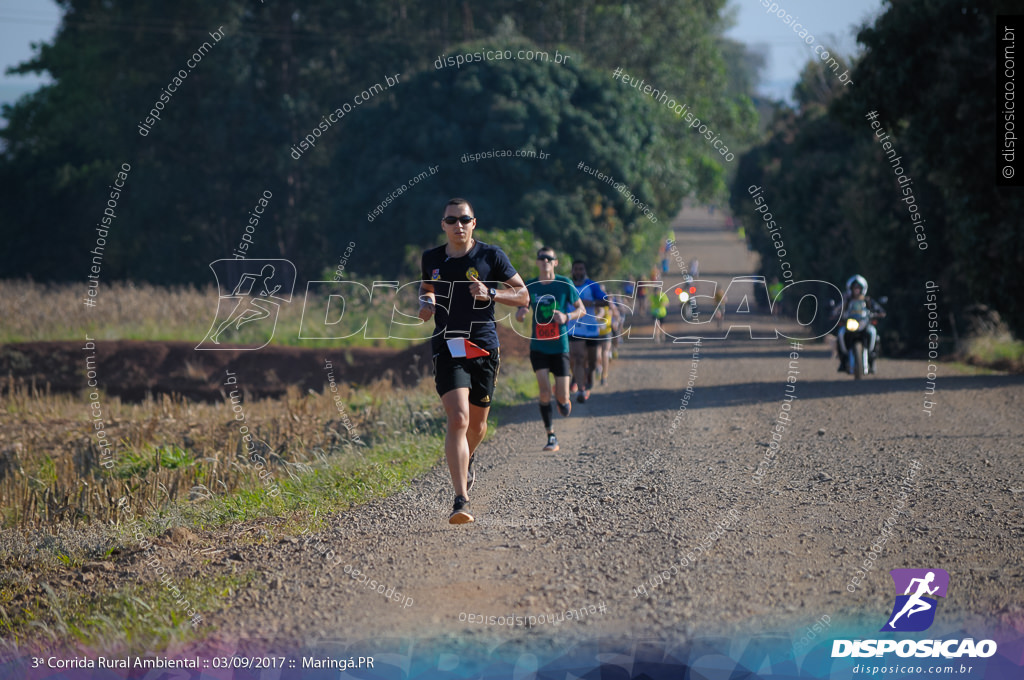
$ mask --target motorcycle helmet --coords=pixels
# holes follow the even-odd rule
[[[854,283],[858,283],[862,287],[862,292],[866,297],[868,289],[868,284],[865,278],[859,275],[854,275],[847,280],[846,285],[846,290],[847,294],[851,294],[851,288]]]

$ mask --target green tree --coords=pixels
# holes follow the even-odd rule
[[[358,214],[358,224],[347,227],[344,238],[357,238],[370,268],[387,271],[388,243],[398,242],[427,246],[435,242],[438,218],[447,198],[457,195],[473,200],[483,241],[492,230],[524,229],[561,252],[593,261],[597,272],[612,273],[634,241],[651,244],[663,229],[621,191],[578,168],[582,164],[622,182],[655,219],[669,220],[683,195],[684,185],[658,186],[652,178],[663,140],[659,121],[651,101],[609,86],[607,76],[578,65],[500,60],[475,63],[470,67],[418,72],[402,85],[401,96],[378,108],[373,117],[354,118],[346,142],[337,149],[332,166],[337,173],[356,163],[361,171],[346,191],[336,196],[332,208],[338,220]],[[535,47],[526,42],[486,43],[487,48],[512,52]],[[535,153],[535,157],[474,157],[508,150]],[[380,129],[386,130],[368,155],[361,140]],[[485,47],[480,42],[460,47],[460,53],[473,53]],[[664,207],[658,200],[658,192],[670,197]],[[418,174],[437,171],[416,182]]]
[[[928,251],[913,254],[914,259],[927,259],[930,280],[943,283],[944,299],[959,309],[974,301],[988,304],[1000,312],[1019,336],[1024,334],[1024,294],[1020,273],[1024,267],[1024,224],[1019,217],[1024,201],[1020,189],[997,187],[997,143],[995,136],[1002,128],[994,101],[997,62],[992,58],[998,32],[995,23],[997,3],[983,0],[955,5],[939,0],[909,0],[897,3],[888,2],[875,24],[864,28],[857,37],[866,49],[855,71],[856,89],[837,106],[837,112],[852,128],[866,129],[865,114],[875,110],[902,155],[902,162],[913,179],[913,190],[926,221]],[[913,230],[904,205],[898,213],[902,231]],[[1011,13],[1017,6],[999,2],[1002,13]],[[873,156],[884,164],[876,144]],[[895,193],[895,180],[890,177],[890,185]]]
[[[750,184],[762,185],[774,215],[783,226],[787,251],[798,278],[820,278],[840,282],[856,271],[868,277],[873,295],[889,295],[892,314],[886,326],[898,333],[897,344],[922,347],[927,340],[924,302],[924,281],[936,281],[943,290],[943,308],[960,316],[971,303],[984,302],[999,311],[1019,336],[1024,328],[1020,273],[1024,260],[1024,224],[1020,221],[1021,191],[996,187],[996,108],[991,104],[994,85],[995,6],[989,1],[961,7],[934,0],[909,0],[887,4],[873,25],[864,27],[857,38],[865,48],[853,66],[854,87],[839,89],[817,61],[809,64],[794,92],[800,110],[779,112],[768,139],[742,158],[734,187],[733,206],[762,257],[766,276],[777,266],[772,248],[745,192]],[[900,183],[880,141],[882,135],[896,150],[901,171],[913,181]],[[924,242],[916,231],[907,205],[911,197],[924,217]],[[880,128],[873,128],[867,115],[875,111]]]
[[[731,200],[733,210],[744,227],[751,245],[761,256],[761,272],[766,278],[777,277],[786,282],[783,260],[791,266],[792,280],[823,280],[842,288],[846,279],[857,272],[868,279],[871,295],[888,297],[894,310],[913,310],[921,304],[913,297],[928,269],[912,258],[917,246],[912,231],[899,228],[901,206],[889,166],[877,158],[870,129],[860,121],[852,127],[830,112],[847,95],[833,73],[812,59],[803,70],[793,93],[799,110],[780,109],[773,122],[768,139],[741,158]],[[897,351],[907,343],[920,343],[920,314],[896,311],[884,326],[887,352]],[[755,212],[750,187],[760,187],[778,233],[770,232],[763,213]],[[817,327],[820,331],[831,325],[827,315],[819,315]]]
[[[0,262],[6,275],[78,280],[88,268],[96,235],[92,227],[102,214],[116,169],[127,162],[132,168],[104,254],[103,277],[178,282],[209,280],[208,262],[230,255],[239,243],[251,210],[266,189],[274,195],[252,238],[251,256],[292,258],[301,271],[318,271],[342,252],[369,203],[433,161],[448,140],[434,129],[483,146],[534,141],[558,146],[560,156],[592,156],[668,221],[685,193],[712,194],[721,186],[725,171],[715,152],[675,117],[609,76],[618,64],[657,80],[727,135],[741,139],[752,118],[741,69],[727,69],[723,49],[733,58],[740,48],[723,40],[722,0],[626,4],[588,0],[576,4],[513,0],[420,3],[353,0],[345,3],[229,0],[159,3],[152,0],[58,0],[65,14],[55,40],[14,72],[48,71],[56,81],[4,110],[10,125],[0,132],[0,177],[9,189],[2,197],[4,250]],[[567,224],[564,246],[600,262],[642,260],[651,243],[633,205],[569,167],[536,183],[531,169],[510,166],[477,192],[503,211],[500,227],[535,229],[545,237]],[[433,70],[433,59],[453,49],[501,42],[528,45],[572,55],[568,66],[518,61],[519,74],[478,70],[477,78]],[[478,94],[499,123],[485,121],[475,138],[451,126],[452,107],[440,107],[434,89],[457,83],[468,96]],[[401,84],[376,94],[319,135],[315,148],[295,158],[291,149],[339,107],[352,104],[354,95],[400,74]],[[397,268],[404,246],[360,225],[359,236],[376,245],[360,264]],[[211,44],[143,135],[138,128],[177,72],[205,41]],[[423,120],[410,115],[401,120],[414,130],[373,130],[370,123],[393,116],[399,101],[405,110],[428,112]],[[391,135],[413,140],[414,154],[387,141]],[[521,101],[518,88],[550,101]],[[558,72],[557,87],[543,81]],[[223,27],[222,41],[209,37]]]

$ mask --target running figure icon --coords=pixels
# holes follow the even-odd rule
[[[266,346],[272,341],[282,307],[291,303],[296,279],[295,265],[287,259],[247,259],[223,258],[211,262],[209,266],[216,281],[217,306],[208,330],[195,349],[210,351],[254,351]]]
[[[920,578],[912,579],[903,595],[910,595],[903,608],[889,621],[888,626],[894,628],[897,620],[905,614],[908,618],[914,614],[919,612],[926,611],[932,608],[932,604],[921,599],[924,594],[933,595],[940,589],[937,585],[933,588],[929,588],[929,584],[933,582],[935,578],[934,572],[929,571],[924,578]],[[915,583],[919,584],[916,592],[911,595],[910,592],[914,587]]]
[[[905,632],[917,632],[926,630],[933,624],[938,608],[938,598],[946,597],[950,579],[948,572],[939,568],[902,568],[889,571],[893,580],[895,597],[889,620],[880,630],[886,632],[898,631]]]
[[[220,344],[218,337],[233,323],[236,330],[240,330],[242,325],[269,317],[273,311],[262,298],[272,297],[283,287],[279,284],[270,290],[268,282],[274,278],[275,269],[272,265],[268,264],[262,268],[260,274],[247,273],[242,276],[230,297],[238,297],[239,299],[235,307],[210,338],[214,344]],[[253,295],[259,289],[258,296]],[[248,283],[246,290],[242,288]]]

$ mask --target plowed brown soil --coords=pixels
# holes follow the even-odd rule
[[[225,370],[256,377],[246,388],[254,398],[273,398],[282,396],[289,385],[320,391],[324,382],[324,359],[330,360],[335,367],[335,380],[362,385],[384,378],[397,386],[414,384],[430,370],[430,349],[426,343],[400,350],[381,348],[311,348],[270,346],[255,350],[227,346],[217,351],[195,351],[195,343],[117,340],[96,342],[96,365],[107,392],[129,401],[141,400],[148,394],[177,394],[194,400],[215,401],[223,398],[221,391]],[[0,390],[9,389],[11,382],[57,392],[77,392],[85,387],[85,357],[93,351],[83,351],[84,341],[60,341],[56,342],[16,343],[0,346],[0,375],[8,379],[0,382]],[[528,341],[507,327],[498,327],[503,356],[528,356]]]

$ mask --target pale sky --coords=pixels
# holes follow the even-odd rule
[[[31,43],[49,41],[54,37],[61,14],[57,5],[51,0],[0,0],[0,66],[6,69],[30,58],[33,53],[30,47]],[[11,76],[0,74],[0,84],[21,83],[37,83],[42,81],[36,76],[27,77]]]
[[[733,0],[729,6],[738,10],[738,24],[726,35],[767,53],[769,59],[758,91],[773,98],[788,99],[802,67],[812,55],[812,47],[805,44],[783,20],[767,13],[760,0]],[[840,54],[851,55],[857,50],[854,26],[877,15],[881,10],[883,0],[778,0],[777,4],[799,20],[820,43],[829,47],[837,47]],[[31,43],[52,40],[61,16],[54,0],[0,0],[0,65],[4,69],[32,57]],[[16,97],[35,88],[47,79],[36,76],[10,76],[0,73],[0,103],[13,101]]]
[[[773,98],[790,100],[791,92],[804,65],[813,57],[813,45],[807,45],[783,19],[768,13],[760,0],[731,0],[729,7],[738,9],[737,25],[726,33],[728,37],[746,44],[756,51],[766,51],[768,58],[758,91]],[[795,18],[793,23],[800,23],[817,42],[845,56],[851,56],[857,52],[856,26],[866,21],[870,23],[882,10],[882,0],[765,0],[770,7],[773,3]]]

